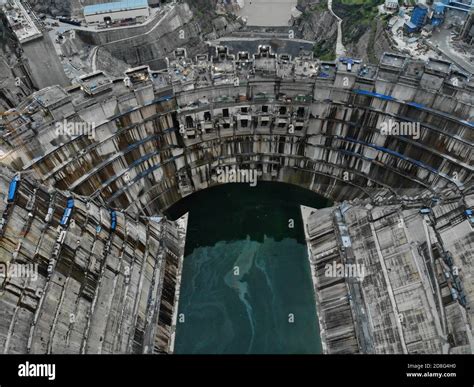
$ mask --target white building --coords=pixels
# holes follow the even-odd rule
[[[385,0],[384,7],[386,10],[391,11],[396,10],[398,7],[398,1],[396,0]]]
[[[139,17],[149,17],[150,12],[147,0],[124,0],[122,1],[98,4],[97,4],[84,7],[84,17],[87,23],[103,23],[112,22],[127,19],[133,19]]]

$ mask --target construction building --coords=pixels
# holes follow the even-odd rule
[[[385,10],[389,11],[393,11],[397,10],[399,5],[397,0],[385,0],[384,5]]]
[[[412,33],[420,30],[425,24],[427,20],[429,8],[424,4],[418,3],[415,7],[411,16],[410,21],[405,23],[405,29],[408,33]]]
[[[88,24],[97,23],[110,23],[122,20],[142,18],[147,18],[150,14],[149,4],[147,0],[122,0],[124,1],[97,4],[84,7],[84,18]]]

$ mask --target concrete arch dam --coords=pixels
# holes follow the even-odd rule
[[[85,96],[80,87],[64,90],[54,86],[32,95],[31,101],[58,98],[47,117],[42,116],[41,129],[26,129],[36,119],[35,112],[26,117],[28,121],[9,138],[15,150],[7,155],[18,169],[34,170],[40,178],[58,188],[101,199],[111,206],[150,215],[158,213],[189,193],[216,184],[217,180],[212,178],[217,167],[229,166],[258,169],[259,179],[289,182],[303,186],[334,200],[366,198],[381,202],[393,199],[421,200],[433,196],[460,196],[472,188],[472,138],[470,94],[464,89],[457,92],[464,94],[466,100],[414,87],[377,80],[384,90],[367,91],[353,73],[338,72],[332,80],[254,80],[235,86],[226,84],[187,91],[155,90],[152,82],[137,89],[126,88],[121,81],[109,82],[110,89],[92,98]],[[64,121],[73,122],[93,122],[94,135],[56,136],[56,125]],[[406,123],[412,123],[413,133],[404,136],[385,134],[381,128],[396,125],[404,130]],[[350,76],[353,83],[351,88],[336,87]],[[379,79],[383,73],[379,67]]]
[[[264,46],[252,57],[247,53],[231,56],[224,47],[218,47],[214,57],[200,56],[191,60],[181,48],[168,61],[168,71],[154,72],[145,66],[129,70],[122,79],[112,79],[100,71],[80,79],[79,84],[68,88],[50,87],[33,94],[6,117],[2,148],[2,163],[10,167],[5,183],[20,171],[31,196],[35,188],[47,194],[46,204],[55,191],[63,203],[70,194],[85,204],[97,206],[94,224],[110,227],[107,212],[117,210],[119,227],[123,229],[124,218],[136,222],[141,230],[133,243],[124,231],[117,243],[143,245],[136,253],[147,259],[144,250],[153,248],[142,239],[156,241],[154,265],[145,287],[157,290],[170,277],[172,285],[144,308],[137,295],[132,296],[141,314],[135,336],[119,344],[116,336],[103,336],[104,326],[92,330],[99,344],[89,348],[87,340],[77,344],[74,350],[86,352],[116,351],[165,352],[172,348],[172,325],[179,261],[184,243],[178,232],[180,226],[172,222],[157,226],[150,220],[187,195],[219,183],[218,170],[226,167],[257,172],[258,180],[286,182],[309,189],[336,202],[360,200],[373,206],[410,205],[419,207],[434,199],[452,203],[466,200],[472,195],[473,83],[446,62],[432,59],[426,63],[391,54],[384,54],[378,65],[321,62],[305,54],[295,58],[274,54]],[[91,317],[97,305],[109,305],[101,312],[108,314],[115,303],[99,292],[89,298]],[[52,351],[55,344],[54,337],[45,345],[18,341],[18,350]],[[4,223],[20,230],[28,217],[27,201],[14,206],[25,209],[16,223]],[[54,332],[63,317],[57,308],[45,332]],[[95,273],[96,283],[109,268],[102,263]],[[16,247],[3,237],[3,248],[13,255]],[[12,330],[4,336],[10,340],[6,350],[13,351],[14,334]],[[167,269],[160,265],[164,254],[174,260]],[[60,301],[68,298],[64,288],[58,292]],[[31,325],[38,327],[38,318],[33,312]],[[82,218],[80,230],[85,233],[88,225]],[[177,235],[172,238],[165,238],[168,229]],[[95,325],[85,320],[84,330]],[[157,331],[164,335],[156,345]],[[105,253],[112,247],[105,242]],[[13,209],[4,208],[5,216]],[[158,303],[166,295],[167,301]],[[105,298],[98,304],[97,297]]]

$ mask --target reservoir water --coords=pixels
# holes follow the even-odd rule
[[[182,200],[167,212],[173,219],[189,211],[188,230],[179,304],[179,319],[176,333],[175,354],[208,354],[283,353],[287,354],[322,353],[310,271],[299,205],[321,208],[331,205],[327,200],[307,190],[286,184],[259,182],[255,188],[245,184],[226,184],[199,192]]]
[[[292,9],[297,6],[297,0],[243,0],[238,2],[244,6],[242,7],[237,14],[247,20],[247,24],[250,26],[288,26],[290,22]]]

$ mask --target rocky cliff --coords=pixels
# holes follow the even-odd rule
[[[312,2],[304,0],[298,3],[299,8],[303,12],[301,16],[295,20],[295,24],[303,38],[307,40],[311,40],[315,42],[314,52],[316,56],[326,59],[332,59],[335,54],[335,50],[337,35],[337,21],[332,14],[328,10],[326,1]]]

